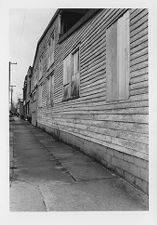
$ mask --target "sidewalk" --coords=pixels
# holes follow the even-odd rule
[[[50,135],[38,128],[34,127],[27,122],[21,120],[17,120],[11,123],[11,129],[13,130],[14,154],[11,177],[10,200],[10,210],[13,211],[114,211],[126,211],[147,210],[147,207],[142,204],[140,193],[133,190],[131,186],[124,181],[119,177],[109,171],[104,167],[93,159],[73,148],[63,143],[56,141]]]

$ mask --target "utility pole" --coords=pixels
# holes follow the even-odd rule
[[[10,88],[11,74],[11,65],[17,65],[17,62],[15,63],[9,61],[9,90],[10,92]]]
[[[11,112],[13,109],[13,102],[12,98],[13,94],[13,88],[17,86],[14,85],[10,85],[11,90],[10,88],[11,94]]]
[[[12,97],[13,95],[13,88],[17,86],[9,84],[12,83],[11,82],[11,65],[17,65],[17,61],[16,63],[12,62],[9,61],[9,82],[8,86],[9,85],[8,89],[9,93],[9,102],[10,100],[10,92],[11,90],[11,109],[12,111],[13,105]],[[11,88],[12,89],[10,89],[10,88]]]

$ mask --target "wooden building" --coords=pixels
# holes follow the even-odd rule
[[[30,123],[31,121],[31,114],[32,116],[31,109],[31,105],[30,101],[31,97],[30,99],[31,91],[31,82],[32,78],[31,80],[32,74],[32,68],[30,65],[29,68],[25,77],[23,88],[23,101],[24,115],[24,119],[27,119]]]
[[[94,157],[110,169],[114,171],[144,193],[148,194],[148,13],[147,9],[61,9],[57,10],[37,44],[33,65],[32,86],[32,95],[35,99],[34,113],[32,116],[33,124],[38,126],[53,134],[63,141],[79,148],[86,153]]]

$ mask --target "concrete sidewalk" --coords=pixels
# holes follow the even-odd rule
[[[141,193],[135,190],[128,184],[119,177],[109,171],[104,167],[93,159],[73,148],[63,143],[57,141],[48,134],[40,129],[32,126],[28,122],[20,120],[15,120],[15,122],[11,122],[11,136],[14,140],[9,144],[13,145],[13,150],[14,154],[11,154],[11,177],[10,181],[11,185],[10,190],[10,210],[13,211],[114,211],[148,210],[146,206],[142,204]]]

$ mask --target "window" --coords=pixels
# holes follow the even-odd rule
[[[39,59],[39,81],[43,75],[43,54],[42,54]]]
[[[33,77],[33,82],[32,87],[33,89],[36,85],[38,81],[38,71],[36,67],[34,68]]]
[[[128,99],[129,95],[129,11],[128,11],[106,30],[106,63],[107,85],[107,100],[109,101],[122,100]]]
[[[48,69],[53,63],[54,61],[54,51],[55,43],[54,36],[54,32],[53,32],[50,37],[48,41],[47,56],[47,61],[48,59],[47,64]]]
[[[80,59],[79,54],[79,48],[76,49],[64,59],[63,64],[63,100],[73,99],[74,98],[78,98],[79,96],[79,84],[80,72],[79,63]]]
[[[60,18],[60,34],[62,35],[66,33],[81,19],[89,10],[90,9],[72,9],[72,8],[70,9],[66,8],[61,10],[59,18]]]
[[[53,106],[54,104],[54,75],[50,75],[48,78],[47,83],[47,106]]]
[[[41,85],[40,84],[39,89],[38,102],[38,107],[42,107],[42,94],[43,86]]]

